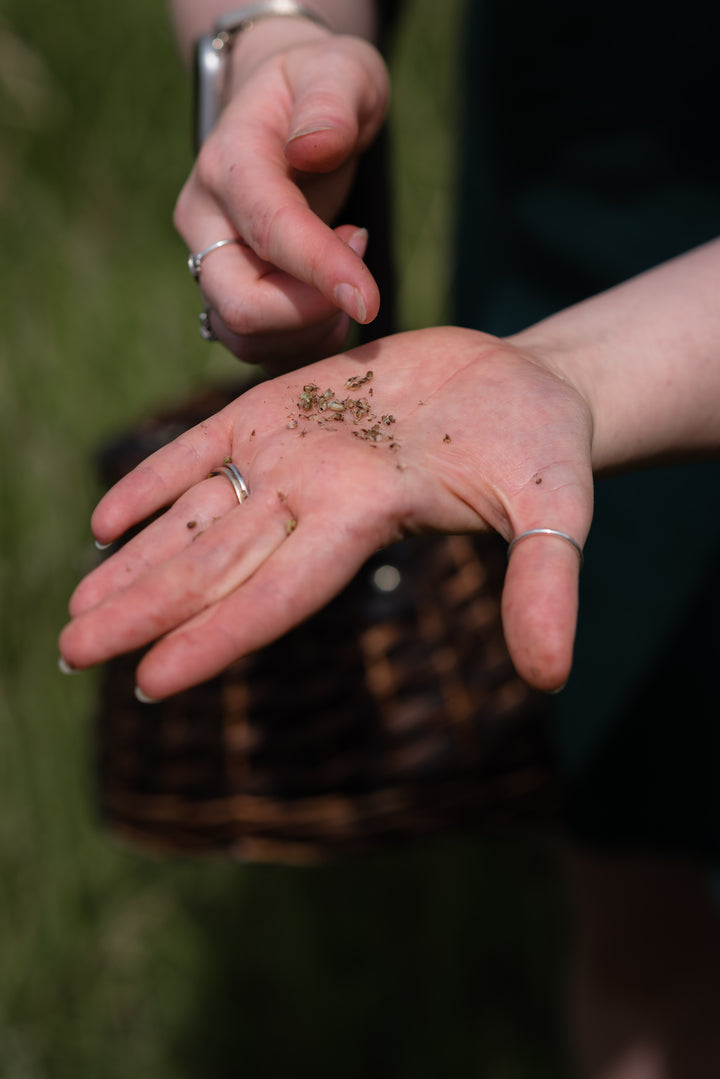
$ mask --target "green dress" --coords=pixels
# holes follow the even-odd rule
[[[720,234],[720,150],[718,146],[720,7],[692,0],[679,11],[676,5],[620,0],[585,6],[570,0],[469,3],[464,70],[457,270],[454,292],[457,322],[503,336]],[[571,794],[570,822],[579,835],[602,844],[639,844],[720,856],[720,695],[715,674],[720,648],[720,463],[661,469],[597,482],[595,515],[582,574],[580,621],[573,673],[567,688],[551,702],[551,726]]]

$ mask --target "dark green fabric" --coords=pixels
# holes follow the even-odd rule
[[[457,270],[454,292],[458,322],[500,334],[511,332],[720,234],[720,156],[717,137],[720,6],[694,1],[679,6],[631,0],[582,6],[568,0],[511,3],[477,1],[469,4],[464,74]],[[720,645],[717,614],[720,604],[720,463],[666,469],[598,482],[594,520],[581,581],[581,614],[573,675],[565,691],[552,701],[553,729],[570,784],[573,824],[579,832],[602,842],[640,842],[720,854],[720,800],[716,791],[720,749],[720,695],[708,673],[708,638]]]

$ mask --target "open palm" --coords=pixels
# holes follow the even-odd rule
[[[407,535],[430,531],[465,532],[496,530],[507,539],[539,526],[562,530],[584,543],[592,514],[591,416],[579,393],[515,347],[475,331],[441,328],[393,336],[256,386],[218,414],[153,455],[108,493],[95,511],[92,529],[99,540],[107,543],[164,507],[169,508],[80,583],[71,601],[72,620],[61,636],[61,654],[72,667],[85,667],[125,651],[152,644],[138,669],[138,684],[149,697],[164,697],[215,675],[240,656],[269,643],[332,599],[374,551]],[[519,673],[539,689],[558,688],[569,674],[577,608],[578,557],[570,545],[549,535],[519,544],[510,562],[503,597],[503,618],[509,649]],[[241,505],[226,477],[208,475],[230,458],[245,478],[251,494]]]

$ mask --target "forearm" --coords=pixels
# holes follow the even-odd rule
[[[169,0],[171,16],[181,53],[187,61],[190,57],[194,43],[199,36],[210,32],[218,17],[250,5],[250,1],[233,3],[233,0]],[[312,11],[325,20],[334,32],[355,35],[374,42],[377,34],[376,3],[372,0],[311,0],[307,5]],[[272,19],[273,23],[287,20]]]
[[[593,467],[597,472],[720,448],[720,240],[716,240],[593,298],[557,314],[511,338],[512,342],[541,358],[578,388],[590,405],[594,416]]]

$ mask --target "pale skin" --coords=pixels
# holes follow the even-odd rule
[[[397,336],[321,362],[253,389],[221,413],[155,455],[107,495],[92,517],[95,536],[105,543],[157,509],[178,499],[172,509],[81,583],[70,605],[75,619],[62,635],[61,653],[73,667],[83,667],[163,637],[143,660],[137,679],[144,694],[161,698],[218,673],[239,655],[263,646],[327,602],[350,578],[372,552],[406,535],[429,530],[469,531],[495,529],[509,539],[519,531],[551,523],[584,540],[591,516],[590,415],[576,391],[495,339],[469,331],[445,328]],[[568,676],[576,600],[579,557],[565,541],[552,540],[540,545],[523,543],[513,556],[506,588],[506,627],[516,663],[527,679],[553,689]],[[364,387],[352,394],[344,387],[347,378],[373,370],[371,416],[359,423],[305,417],[296,405],[306,383],[335,389],[337,396],[364,397]],[[246,478],[252,494],[241,506],[225,477],[205,478],[228,456]],[[386,440],[377,444],[357,436],[377,423]],[[288,521],[298,522],[288,535]]]
[[[231,84],[227,104],[215,129],[207,139],[176,205],[175,224],[191,251],[200,251],[219,238],[241,237],[243,243],[218,250],[203,264],[200,286],[210,308],[212,329],[227,347],[247,361],[269,363],[275,372],[295,365],[298,350],[307,361],[337,352],[346,340],[351,319],[366,324],[376,316],[380,302],[378,286],[362,260],[369,240],[362,222],[335,222],[352,185],[357,159],[375,137],[385,116],[389,87],[384,61],[368,39],[375,33],[374,4],[325,0],[312,6],[335,32],[300,17],[263,18],[236,40],[231,53]],[[208,32],[228,5],[174,0],[173,13],[181,50],[187,56],[197,35]]]
[[[95,536],[104,544],[177,499],[172,509],[81,583],[71,602],[72,621],[61,637],[61,655],[79,669],[155,641],[138,669],[138,684],[147,697],[162,698],[212,676],[237,658],[285,632],[335,595],[373,551],[411,533],[497,530],[506,540],[537,527],[559,528],[583,544],[591,524],[593,472],[718,448],[720,244],[714,243],[530,328],[507,342],[450,326],[393,337],[267,382],[138,468],[103,499],[92,518]],[[262,21],[242,39],[233,59],[237,88],[179,202],[176,219],[193,250],[235,230],[254,246],[220,248],[204,264],[200,285],[227,322],[215,327],[229,346],[271,359],[279,371],[298,359],[327,351],[345,317],[332,301],[339,285],[349,284],[371,318],[378,292],[356,250],[322,220],[347,191],[353,160],[382,118],[387,90],[384,65],[371,45],[356,36],[338,38],[301,18]],[[557,537],[526,540],[513,551],[503,595],[504,628],[513,661],[528,683],[548,691],[562,687],[570,671],[577,607],[578,555]],[[375,371],[373,406],[378,417],[392,413],[394,448],[356,438],[348,421],[326,430],[302,418],[290,427],[305,382],[341,390],[349,375]],[[185,3],[177,6],[181,43],[209,27],[219,10]],[[252,495],[241,507],[225,477],[205,478],[228,457],[246,477]],[[306,198],[316,179],[288,159],[301,146],[325,163],[317,206]],[[342,22],[338,3],[333,24],[354,34],[358,28]]]
[[[372,552],[408,534],[427,531],[472,532],[494,529],[508,540],[538,526],[562,530],[584,544],[592,517],[592,472],[699,452],[716,452],[720,443],[720,320],[714,300],[720,281],[720,242],[715,242],[503,341],[474,331],[445,327],[394,336],[264,383],[147,460],[107,494],[95,511],[91,527],[99,542],[108,543],[165,505],[173,508],[80,583],[71,603],[72,622],[61,634],[61,654],[72,667],[82,668],[136,648],[152,644],[138,670],[138,685],[151,698],[165,697],[216,674],[237,657],[266,645],[336,595]],[[570,670],[577,609],[578,557],[569,543],[554,537],[536,537],[517,545],[509,565],[503,596],[503,620],[509,651],[520,674],[531,684],[549,692],[564,685]],[[355,433],[371,426],[304,417],[298,405],[304,385],[313,383],[345,397],[347,378],[372,370],[374,422],[394,415],[388,440],[375,445]],[[248,482],[251,495],[241,506],[225,477],[206,477],[229,457]]]

